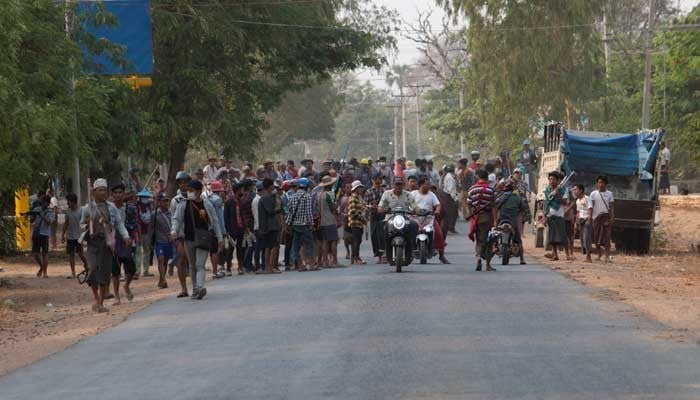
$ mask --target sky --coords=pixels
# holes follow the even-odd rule
[[[424,11],[430,9],[434,10],[431,20],[434,26],[438,25],[445,14],[443,10],[435,5],[434,0],[374,0],[375,4],[385,6],[397,10],[402,20],[413,22],[417,20],[418,16],[417,10]],[[416,49],[415,44],[409,40],[399,36],[398,38],[398,48],[399,52],[395,60],[390,60],[390,63],[399,64],[412,64],[419,58],[420,54]],[[373,84],[380,87],[385,87],[383,80],[384,73],[377,74],[372,71],[366,70],[357,74],[358,80],[370,79]],[[700,2],[697,0],[676,0],[680,8],[686,12],[690,10]]]

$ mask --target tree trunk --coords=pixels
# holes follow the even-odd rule
[[[178,171],[184,170],[184,163],[188,145],[188,141],[174,141],[170,147],[170,152],[167,163],[168,167],[167,180],[167,190],[170,197],[173,197],[177,191],[177,186],[175,180]]]
[[[568,129],[572,129],[576,128],[572,126],[572,106],[571,101],[569,96],[566,96],[565,99],[566,116],[567,120],[566,122],[566,126]]]

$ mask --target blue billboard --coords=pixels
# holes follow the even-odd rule
[[[94,12],[98,10],[98,4],[103,4],[105,11],[111,14],[118,22],[117,26],[100,26],[96,27],[89,24],[84,28],[98,39],[106,39],[115,44],[124,46],[126,50],[125,57],[128,64],[123,68],[113,64],[108,57],[91,55],[92,62],[100,66],[98,73],[105,75],[150,75],[153,71],[152,26],[150,8],[150,0],[103,0],[99,2],[92,0],[78,0],[79,10],[83,12]]]

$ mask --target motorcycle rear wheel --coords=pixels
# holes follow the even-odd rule
[[[427,255],[428,257],[427,251],[428,253],[427,245],[425,242],[421,241],[419,244],[418,248],[418,252],[420,259],[420,264],[427,264]]]

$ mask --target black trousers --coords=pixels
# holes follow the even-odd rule
[[[352,241],[352,259],[359,258],[360,247],[362,240],[362,236],[364,232],[362,227],[351,227]]]
[[[385,253],[386,245],[386,240],[384,232],[384,214],[378,215],[373,215],[371,219],[371,224],[370,229],[373,253],[375,257],[381,256]]]

